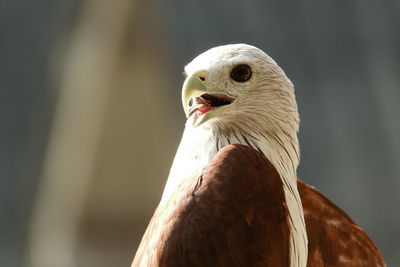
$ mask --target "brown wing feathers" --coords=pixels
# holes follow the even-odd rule
[[[241,145],[229,145],[218,153],[202,176],[190,177],[183,182],[179,189],[164,206],[158,207],[144,235],[133,262],[132,266],[289,266],[289,234],[288,214],[281,179],[274,167],[263,154],[249,147]],[[383,259],[377,248],[364,232],[338,207],[314,189],[299,180],[298,187],[303,204],[309,244],[308,266],[385,266]]]
[[[352,220],[346,213],[316,190],[299,180],[298,183],[298,189],[302,200],[307,231],[309,243],[308,267],[331,266],[366,266],[386,266],[382,256],[377,248],[364,231],[358,226]]]
[[[251,148],[240,145],[230,145],[219,152],[201,177],[193,177],[185,181],[178,191],[166,205],[158,208],[143,239],[133,262],[134,266],[161,266],[289,266],[289,233],[288,217],[281,179],[273,166],[267,159]],[[148,254],[154,254],[149,261]],[[147,244],[150,240],[151,245]]]

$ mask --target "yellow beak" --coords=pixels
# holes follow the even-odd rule
[[[182,89],[182,103],[183,107],[186,117],[189,117],[189,106],[190,100],[194,97],[200,96],[205,93],[210,92],[204,84],[204,83],[200,78],[195,75],[190,76],[185,79]]]

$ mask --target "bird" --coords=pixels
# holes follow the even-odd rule
[[[160,202],[145,232],[132,262],[132,266],[336,266],[385,266],[384,259],[376,246],[362,229],[337,206],[312,187],[297,178],[297,169],[300,159],[299,141],[297,136],[300,122],[293,84],[274,60],[259,48],[245,44],[230,44],[211,48],[193,59],[185,68],[185,79],[182,89],[182,104],[187,119],[182,138],[174,159]]]

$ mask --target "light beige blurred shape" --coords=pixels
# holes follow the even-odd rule
[[[136,18],[137,12],[144,12],[146,4],[131,0],[88,0],[83,2],[78,19],[66,48],[61,76],[61,84],[56,110],[48,144],[41,178],[35,201],[29,238],[29,250],[25,261],[27,266],[37,267],[58,266],[129,266],[134,255],[137,244],[158,201],[179,139],[181,129],[172,129],[174,118],[165,111],[169,108],[162,97],[169,93],[164,90],[173,90],[168,82],[167,59],[164,55],[161,40],[149,39],[145,31],[157,29],[151,22]]]

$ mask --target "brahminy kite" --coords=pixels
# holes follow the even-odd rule
[[[137,250],[132,266],[337,266],[385,266],[384,260],[376,247],[361,228],[356,225],[342,210],[314,189],[297,179],[296,171],[300,158],[297,134],[299,127],[299,116],[292,83],[273,59],[256,47],[244,44],[234,44],[212,48],[197,57],[185,67],[186,78],[182,91],[182,101],[187,120],[183,136],[175,157],[161,200]]]

